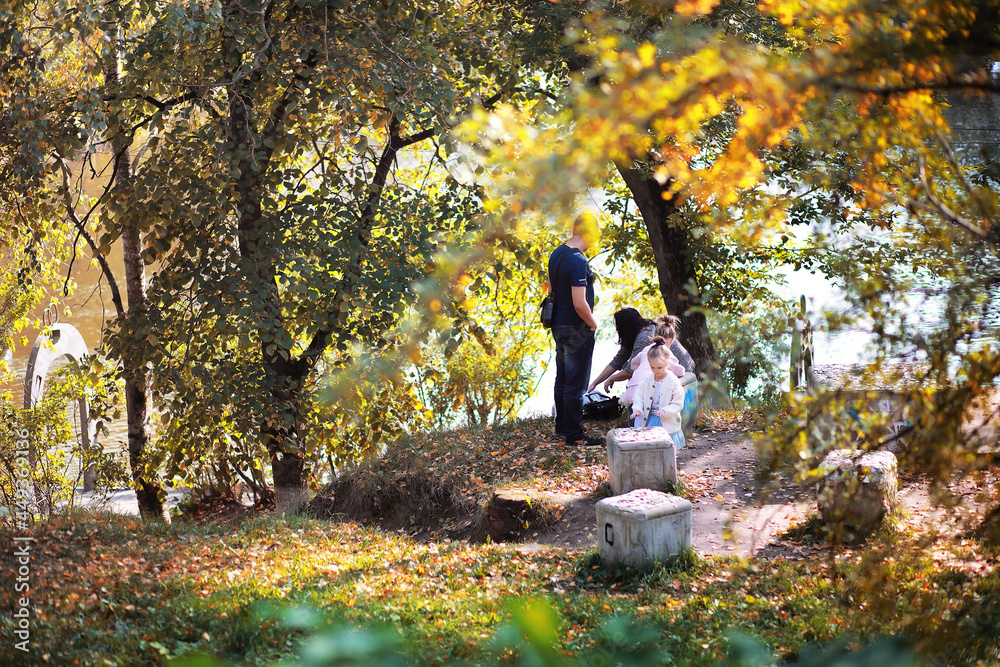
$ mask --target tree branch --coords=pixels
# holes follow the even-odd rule
[[[98,246],[86,228],[86,222],[90,215],[110,189],[113,184],[113,178],[108,184],[98,201],[81,221],[75,211],[70,193],[69,176],[69,169],[61,157],[57,156],[57,160],[62,174],[62,180],[61,189],[67,213],[67,217],[78,231],[77,239],[82,236],[88,244],[101,267],[102,272],[107,280],[112,296],[112,301],[115,306],[117,315],[121,316],[125,314],[125,309],[121,297],[117,282],[105,256],[99,250]],[[74,243],[74,257],[75,255],[75,241]]]
[[[369,232],[374,223],[378,205],[399,149],[433,135],[433,127],[406,138],[399,137],[399,123],[393,115],[389,125],[389,137],[375,170],[367,198],[360,214],[360,223],[357,236],[360,246],[356,257],[346,268],[345,276],[337,290],[341,295],[350,291],[353,283],[361,277],[361,260],[369,245],[370,236]],[[295,364],[303,374],[311,372],[328,346],[340,312],[339,300],[334,307],[326,313],[324,322],[313,336],[310,342]]]
[[[841,82],[833,82],[829,85],[832,90],[871,94],[883,97],[921,91],[975,90],[996,93],[1000,93],[1000,82],[993,80],[985,80],[981,81],[971,80],[965,81],[943,80],[934,82],[915,82],[907,85],[889,86],[870,86]]]
[[[360,217],[360,226],[357,237],[361,245],[356,260],[348,265],[347,270],[357,278],[361,276],[361,259],[369,244],[367,233],[373,225],[380,199],[399,150],[433,137],[440,129],[431,127],[405,137],[399,135],[399,122],[393,114],[389,124],[389,138],[377,165],[369,190],[369,194],[362,209]],[[338,318],[340,305],[339,301],[335,307],[326,313],[325,321],[313,336],[305,350],[295,362],[301,372],[306,373],[312,370],[328,346]],[[483,101],[484,108],[490,109],[507,93],[503,89]],[[350,288],[350,279],[346,279],[338,291],[342,294]]]
[[[295,93],[302,92],[297,84],[307,82],[309,78],[301,74],[302,70],[310,69],[317,63],[318,55],[317,51],[311,51],[303,63],[302,67],[297,70],[291,81],[283,92],[281,98],[272,109],[261,133],[264,143],[265,164],[270,159],[276,144],[275,139],[283,121],[288,108],[292,101]],[[270,139],[270,146],[266,145]]]
[[[988,240],[988,234],[970,222],[962,218],[954,212],[946,205],[935,196],[932,190],[926,173],[925,164],[922,156],[918,156],[918,171],[920,183],[925,194],[935,210],[945,219],[955,225],[965,230],[974,236],[981,240]]]
[[[433,137],[437,132],[436,128],[429,128],[422,131],[406,137],[398,138],[396,146],[397,150],[415,144]]]

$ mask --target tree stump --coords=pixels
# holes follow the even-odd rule
[[[520,540],[528,530],[542,527],[549,524],[556,518],[558,507],[542,492],[526,489],[496,489],[472,529],[470,541],[484,542],[487,538],[495,542],[508,542]]]

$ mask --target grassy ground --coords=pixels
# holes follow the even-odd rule
[[[946,544],[912,532],[878,534],[863,546],[797,562],[688,557],[643,571],[602,568],[594,550],[544,549],[530,552],[513,545],[476,545],[442,536],[418,541],[403,530],[391,531],[338,518],[274,517],[150,526],[120,515],[78,513],[57,517],[32,529],[30,564],[30,653],[12,651],[15,625],[10,612],[0,617],[6,659],[12,664],[93,665],[224,664],[264,665],[287,659],[299,664],[390,664],[401,655],[416,664],[709,664],[721,661],[728,652],[769,647],[779,659],[801,664],[834,664],[816,659],[809,648],[842,639],[855,648],[894,634],[934,664],[998,664],[996,636],[1000,635],[1000,579],[994,567],[1000,548],[971,536]],[[414,459],[409,468],[435,466],[467,498],[498,480],[545,478],[554,483],[581,467],[542,447],[528,448],[530,422],[495,431],[438,436],[434,462]],[[0,580],[0,606],[15,610],[16,556],[5,547]],[[897,653],[871,661],[836,664],[904,664]],[[891,653],[899,648],[882,642],[874,648]],[[4,545],[16,544],[9,533],[0,533]],[[430,443],[412,444],[410,456]],[[322,661],[336,653],[341,662]]]
[[[202,652],[236,664],[264,664],[289,656],[306,631],[288,629],[272,612],[304,604],[349,627],[384,630],[401,640],[400,649],[420,664],[498,661],[506,651],[489,649],[503,625],[528,627],[562,657],[590,665],[597,656],[641,648],[654,652],[668,664],[703,664],[720,660],[729,647],[726,632],[735,629],[759,639],[787,658],[808,646],[842,637],[863,643],[883,635],[904,632],[923,642],[923,650],[947,649],[946,639],[971,623],[996,624],[992,615],[986,620],[959,613],[964,604],[996,602],[997,575],[974,579],[961,569],[941,568],[908,535],[879,540],[851,559],[788,563],[689,559],[643,571],[602,569],[593,553],[555,550],[523,554],[511,546],[439,542],[421,543],[373,528],[311,519],[262,517],[233,524],[146,526],[119,515],[79,514],[57,518],[34,529],[31,562],[31,651],[24,664],[165,664],[168,658]],[[966,637],[962,645],[966,660],[955,648],[944,665],[989,658],[989,643],[978,647]],[[513,602],[535,597],[555,611],[550,625],[531,618],[548,618],[544,609],[514,614]],[[648,637],[634,631],[616,639],[615,626],[625,616],[654,629]],[[10,614],[0,620],[6,637],[12,636]],[[14,590],[10,575],[2,583],[5,596]],[[4,573],[14,571],[8,555]]]
[[[598,478],[606,479],[606,453],[602,447],[565,448],[552,431],[550,419],[520,419],[500,426],[421,434],[402,439],[382,458],[347,472],[334,484],[321,491],[311,504],[310,513],[321,517],[344,513],[358,519],[378,519],[384,525],[438,536],[464,536],[494,489],[511,485],[555,491],[592,487]],[[617,424],[613,421],[593,423],[593,432],[603,432]]]

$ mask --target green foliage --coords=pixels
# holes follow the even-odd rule
[[[538,222],[524,226],[516,235],[506,235],[492,253],[476,264],[470,265],[458,279],[460,293],[464,291],[461,309],[452,329],[444,336],[424,344],[419,362],[414,365],[415,388],[431,412],[434,425],[439,428],[450,426],[459,418],[468,425],[499,425],[512,419],[523,402],[535,388],[535,378],[545,367],[549,350],[549,335],[538,323],[538,310],[547,282],[547,255],[559,242],[551,229]]]
[[[863,648],[851,650],[847,641],[839,640],[823,647],[807,647],[795,659],[778,661],[766,646],[741,633],[733,631],[728,636],[731,648],[728,664],[743,667],[763,667],[774,665],[805,667],[878,667],[888,664],[904,667],[913,667],[924,664],[923,659],[914,652],[906,640],[896,637],[878,640]]]
[[[517,339],[507,331],[496,329],[497,333],[490,342],[491,349],[487,350],[475,339],[463,341],[450,357],[439,356],[435,361],[426,353],[415,373],[415,382],[436,427],[443,428],[454,422],[458,415],[466,425],[495,425],[510,418],[535,387],[532,375],[537,366],[537,350],[524,350],[525,339]]]
[[[776,274],[782,267],[808,268],[817,266],[821,254],[799,246],[786,236],[770,243],[751,242],[730,231],[729,225],[739,224],[737,219],[719,217],[737,215],[730,210],[707,209],[692,199],[687,199],[669,216],[668,225],[686,229],[690,238],[687,247],[678,250],[677,260],[691,263],[698,286],[686,286],[692,299],[722,316],[735,316],[760,301],[775,301],[774,287]],[[632,289],[636,297],[652,299],[660,303],[649,312],[662,311],[662,298],[656,278],[659,268],[648,237],[648,231],[631,195],[617,173],[602,187],[608,198],[604,206],[608,215],[603,218],[601,245],[613,267],[628,267],[622,276],[608,276],[613,280],[626,280],[635,273],[639,272],[639,284]],[[820,219],[820,211],[814,210],[794,223],[806,224]],[[719,334],[713,325],[710,329],[714,337]]]
[[[623,664],[639,667],[661,665],[670,659],[670,654],[657,646],[661,633],[659,629],[630,615],[609,616],[598,630],[594,644],[581,654],[566,657],[556,650],[563,621],[550,602],[537,598],[512,601],[510,613],[511,621],[497,630],[488,648],[492,660],[488,664],[513,664],[525,666]],[[307,633],[293,659],[281,661],[274,667],[324,667],[332,665],[400,665],[413,664],[405,655],[400,636],[389,630],[374,632],[330,619],[325,620],[314,609],[298,607],[276,608],[271,611],[255,614],[262,620],[278,619],[286,627]],[[851,649],[847,641],[839,640],[822,647],[806,647],[796,659],[778,661],[766,645],[738,631],[731,631],[726,634],[730,652],[724,664],[742,667],[768,667],[774,665],[789,667],[874,667],[887,664],[906,666],[923,664],[907,642],[899,638],[880,639],[860,649]],[[207,655],[182,657],[168,662],[173,667],[222,667],[223,663]],[[451,664],[484,664],[478,660],[473,663],[455,662]]]
[[[789,352],[788,319],[789,307],[785,304],[775,300],[770,302],[751,302],[739,313],[724,313],[710,311],[708,320],[713,333],[719,362],[730,396],[737,398],[752,406],[759,405],[775,407],[787,385],[787,370],[776,361],[787,357]]]
[[[83,485],[84,471],[92,471],[95,490],[103,493],[128,485],[127,462],[123,451],[106,451],[99,434],[107,434],[108,408],[120,401],[120,387],[114,375],[101,374],[92,364],[86,362],[82,365],[68,364],[49,374],[41,401],[30,409],[15,409],[6,400],[0,408],[0,423],[5,424],[0,436],[0,504],[11,509],[17,503],[19,484],[17,477],[17,452],[23,445],[18,434],[26,432],[31,453],[29,482],[33,491],[32,512],[40,516],[48,516],[65,506],[72,508],[78,491]],[[90,418],[96,422],[97,441],[85,443],[82,435],[80,408],[81,399],[88,401]]]
[[[113,375],[107,375],[89,361],[82,366],[67,366],[49,375],[42,401],[30,410],[21,410],[23,378],[16,376],[8,365],[7,353],[30,345],[23,333],[26,328],[41,325],[32,314],[41,303],[56,303],[55,291],[62,287],[67,295],[74,286],[61,275],[68,247],[59,224],[46,219],[52,208],[42,201],[18,196],[16,202],[0,206],[0,232],[13,220],[17,221],[10,233],[0,233],[0,506],[13,509],[18,501],[18,451],[24,448],[24,439],[17,434],[27,432],[30,453],[27,467],[32,496],[29,503],[31,514],[48,515],[60,502],[72,505],[84,468],[89,466],[94,470],[96,483],[105,489],[120,486],[124,480],[121,459],[104,453],[94,441],[85,447],[80,437],[79,401],[86,398],[99,432],[107,433],[104,425],[112,416],[120,390]],[[33,181],[37,174],[20,171],[10,163],[4,163],[0,170],[13,182],[24,184]],[[12,30],[4,14],[0,11],[0,30]],[[18,66],[14,67],[3,75],[18,78]],[[0,132],[0,143],[16,139]]]

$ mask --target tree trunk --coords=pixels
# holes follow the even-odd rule
[[[135,361],[128,345],[122,359],[125,383],[129,461],[140,515],[147,519],[169,521],[162,498],[162,490],[158,480],[149,476],[146,469],[146,456],[151,438],[149,413],[151,401],[150,390],[151,366]],[[131,217],[127,216],[121,227],[128,311],[133,313],[146,309],[146,280],[142,256],[140,235]],[[132,178],[132,170],[130,148],[131,138],[119,130],[111,138],[114,155],[114,196],[127,197]],[[120,59],[118,47],[121,37],[117,18],[104,25],[109,45],[103,68],[108,99],[113,99],[118,92]],[[136,346],[144,341],[135,341]]]
[[[288,514],[293,513],[309,500],[308,489],[304,483],[305,469],[305,461],[303,456],[296,446],[293,451],[272,451],[271,462],[274,485],[275,511],[280,514]]]
[[[276,388],[271,392],[272,412],[270,420],[261,430],[263,440],[270,457],[276,511],[280,514],[294,513],[309,498],[306,482],[306,467],[305,444],[301,438],[302,413],[301,408],[305,393],[305,374],[300,364],[290,364],[281,357],[273,358],[266,354],[264,364],[268,376],[273,379]]]
[[[140,516],[150,520],[170,521],[164,504],[162,487],[156,478],[146,474],[146,454],[150,440],[149,403],[149,368],[143,366],[130,370],[129,363],[125,361],[125,386],[127,413],[129,462],[135,490]]]
[[[695,360],[695,373],[702,379],[719,380],[714,348],[708,333],[705,316],[692,308],[701,305],[695,269],[686,255],[689,239],[688,230],[681,226],[671,224],[668,218],[676,209],[675,199],[664,199],[663,194],[669,189],[670,183],[661,184],[649,175],[637,169],[618,164],[618,169],[637,204],[645,225],[656,263],[659,288],[667,312],[681,319],[679,339]]]
[[[310,369],[309,365],[293,358],[282,316],[282,303],[276,280],[275,254],[262,230],[265,223],[262,186],[263,177],[269,169],[272,150],[265,139],[273,140],[281,125],[285,108],[293,96],[294,86],[289,86],[281,100],[273,106],[262,127],[258,126],[255,84],[260,75],[259,70],[254,70],[229,87],[229,115],[227,132],[231,154],[235,159],[240,175],[235,185],[234,194],[240,214],[238,224],[239,249],[247,282],[262,298],[257,310],[259,342],[263,369],[270,387],[271,414],[261,425],[261,438],[271,461],[276,511],[281,514],[294,512],[309,497],[305,479],[305,451],[299,432],[305,379]],[[233,37],[224,42],[224,54],[235,79],[243,58],[240,46]]]

